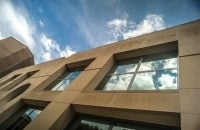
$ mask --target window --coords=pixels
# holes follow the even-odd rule
[[[177,73],[177,53],[176,51],[172,51],[170,52],[162,53],[143,56],[129,59],[119,60],[116,64],[106,76],[96,89],[100,90],[173,90],[177,89],[178,84]]]
[[[75,80],[75,79],[84,69],[84,67],[79,67],[81,68],[77,68],[69,70],[68,70],[60,76],[50,84],[51,85],[46,88],[49,89],[49,87],[51,91],[61,91],[63,90],[70,85],[73,80]]]
[[[5,96],[1,98],[3,99],[0,100],[0,106],[2,106],[8,103],[14,99],[16,98],[23,93],[29,88],[31,84],[30,83],[26,83],[28,84],[25,84],[12,91]]]
[[[2,128],[10,130],[20,130],[24,128],[33,120],[41,113],[42,109],[40,108],[31,107],[27,106],[25,106],[18,111],[12,116],[10,118],[0,125],[0,128]]]
[[[17,75],[13,75],[12,77],[4,79],[1,79],[0,83],[0,87],[9,82],[15,79],[21,75],[22,74],[15,74]]]
[[[65,129],[66,130],[180,130],[180,128],[176,127],[167,126],[155,124],[145,123],[144,122],[128,121],[116,119],[103,117],[93,116],[88,115],[84,115],[80,114],[81,115],[76,115],[74,119],[69,124]]]
[[[36,71],[32,71],[25,74],[14,75],[12,79],[13,80],[8,81],[1,89],[2,90],[7,91],[12,89],[16,87],[16,86],[24,81],[32,76],[40,70],[34,70]]]

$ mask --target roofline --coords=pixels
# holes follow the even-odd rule
[[[142,37],[146,35],[147,35],[159,32],[170,29],[180,27],[178,26],[182,26],[188,24],[189,24],[200,21],[200,19],[199,19],[192,21],[188,22],[175,26],[167,28],[160,30],[159,30],[145,34],[140,35],[135,37],[133,37],[123,40],[119,40],[119,41],[108,44],[105,44],[97,47],[91,48],[90,48],[86,50],[81,51],[74,54],[73,55],[80,53],[86,52],[92,50],[92,49],[96,49],[104,47],[108,46],[107,47],[112,45],[113,44],[121,43],[122,41],[126,41],[137,38]]]

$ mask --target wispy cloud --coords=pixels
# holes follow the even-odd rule
[[[166,28],[166,25],[162,15],[155,14],[151,14],[147,15],[144,19],[137,23],[134,21],[129,19],[129,14],[121,10],[119,17],[107,21],[104,19],[94,19],[91,15],[92,13],[88,11],[88,3],[86,2],[82,2],[80,6],[80,9],[79,11],[71,5],[69,3],[68,7],[71,11],[74,19],[77,24],[79,30],[87,41],[88,44],[92,47],[100,46],[104,44],[109,44],[117,41],[126,39],[148,33],[152,32]],[[82,12],[80,14],[81,9]]]
[[[33,36],[34,31],[34,27],[29,24],[31,24],[29,20],[28,22],[28,17],[24,14],[22,15],[20,11],[16,8],[15,8],[13,4],[9,1],[2,0],[1,2],[0,0],[0,17],[1,15],[0,24],[0,28],[1,34],[4,38],[5,35],[5,37],[9,35],[16,37],[20,38],[19,39],[24,41],[30,49],[34,49],[36,44],[34,39]]]
[[[44,24],[40,19],[39,22],[40,26],[42,26],[43,28]]]
[[[104,19],[100,19],[95,16],[94,16],[92,12],[90,12],[91,6],[89,6],[89,2],[85,1],[80,1],[79,8],[78,8],[71,4],[67,4],[67,7],[70,11],[73,17],[72,18],[75,22],[78,28],[77,32],[81,32],[80,33],[86,41],[88,45],[92,46],[90,47],[95,47],[101,45],[107,41],[111,41],[110,38],[110,37],[107,33],[105,25],[105,21]]]
[[[44,55],[43,54],[42,58],[48,61],[49,60],[54,59],[58,57],[68,57],[73,54],[77,52],[73,50],[68,46],[66,46],[65,49],[61,49],[59,44],[55,41],[52,39],[48,37],[44,34],[42,32],[40,39],[41,42],[44,49],[44,53],[43,51]]]
[[[128,19],[129,17],[127,16],[122,19],[118,18],[113,19],[107,22],[107,26],[109,30],[110,34],[112,34],[114,38],[114,39],[119,40],[126,39],[148,33],[159,30],[166,28],[166,26],[162,16],[160,15],[154,14],[150,14],[146,16],[141,22],[137,24],[137,23]]]
[[[35,61],[37,63],[43,62],[49,60],[63,56],[68,56],[76,52],[70,48],[70,47],[66,45],[65,49],[61,49],[58,43],[50,37],[47,37],[48,34],[43,33],[40,29],[40,32],[38,28],[36,25],[36,21],[31,21],[30,14],[29,16],[28,11],[25,7],[21,6],[18,9],[11,1],[7,0],[1,0],[0,3],[0,17],[1,15],[0,24],[0,39],[10,36],[12,36],[26,45],[27,45],[34,55]],[[44,26],[45,22],[44,24],[42,21],[39,21],[40,26]]]

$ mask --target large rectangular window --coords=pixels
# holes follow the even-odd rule
[[[3,123],[0,126],[0,128],[2,128],[6,130],[22,130],[24,128],[33,120],[42,112],[42,109],[41,108],[26,106],[23,107],[12,116]]]
[[[162,125],[146,123],[142,122],[130,121],[121,120],[117,119],[102,117],[86,115],[76,115],[74,119],[72,121],[65,129],[66,130],[180,130],[180,128],[176,127]]]
[[[102,82],[101,82],[97,88],[99,90],[173,90],[177,89],[178,84],[177,61],[177,53],[176,51],[172,51],[170,52],[162,53],[149,55],[133,58],[121,60],[117,61],[117,62],[105,77]]]
[[[65,72],[50,84],[46,89],[53,91],[61,91],[68,87],[71,83],[72,81],[76,79],[76,77],[78,77],[80,73],[84,70],[85,67],[81,67],[77,68],[68,70]]]

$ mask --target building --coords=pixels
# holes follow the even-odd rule
[[[9,129],[42,130],[56,130],[60,129],[71,130],[121,130],[126,129],[131,130],[135,129],[140,130],[200,130],[200,105],[199,101],[200,95],[200,90],[199,81],[200,73],[199,69],[200,63],[200,19],[186,24],[148,34],[111,44],[85,51],[75,54],[68,58],[62,58],[36,65],[17,70],[2,78],[0,82],[1,86],[0,91],[0,130]]]
[[[0,73],[0,77],[2,77],[8,74],[17,69],[20,69],[29,66],[34,65],[34,61],[33,56],[29,49],[24,45],[18,41],[11,37],[1,40],[0,41]]]

